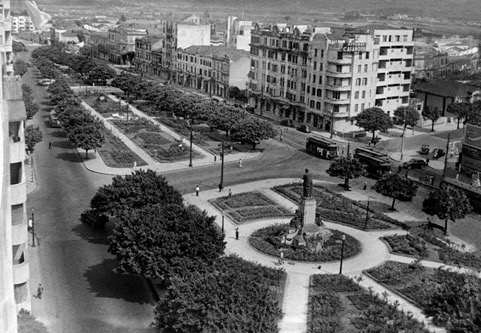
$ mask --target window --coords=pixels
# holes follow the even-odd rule
[[[317,89],[317,95],[318,97],[322,97],[322,89]]]
[[[354,111],[354,112],[358,112],[358,104],[355,104]]]
[[[358,73],[361,73],[362,69],[362,65],[358,65]]]
[[[323,71],[323,63],[319,63],[319,71]]]
[[[315,103],[312,99],[310,102],[310,107],[313,108],[314,108]]]
[[[359,91],[356,91],[354,97],[356,99],[360,98],[359,97]]]
[[[322,77],[320,74],[319,79],[319,84],[322,84]]]
[[[341,73],[342,73],[342,67],[344,66],[340,65],[337,65],[336,68],[336,72]]]
[[[407,42],[408,40],[408,35],[403,35],[403,42]]]
[[[400,36],[398,35],[395,36],[395,41],[398,42],[400,42]]]
[[[312,92],[311,93],[314,97],[315,95],[316,90],[315,87],[312,87]]]
[[[314,56],[317,57],[318,51],[318,49],[315,49],[314,52]]]
[[[362,60],[362,52],[359,52],[359,60]]]
[[[367,73],[368,71],[368,66],[366,63],[364,66],[364,72]]]
[[[362,98],[365,98],[366,94],[366,91],[362,91]]]
[[[356,86],[360,86],[361,82],[361,80],[362,79],[358,78],[356,80]]]
[[[319,110],[321,109],[321,103],[320,102],[316,102],[316,109]]]
[[[370,52],[366,52],[365,55],[365,59],[369,59],[370,55]]]
[[[324,50],[322,49],[321,48],[320,57],[323,58],[324,54]]]
[[[365,78],[363,80],[363,85],[367,85],[368,80],[369,79]]]
[[[316,70],[317,68],[317,63],[315,60],[313,64],[313,69]]]
[[[389,36],[386,35],[381,36],[383,37],[383,42],[387,42],[387,37]]]
[[[362,103],[361,106],[361,111],[364,110],[364,103]]]
[[[339,92],[333,92],[332,98],[338,100],[340,99],[341,95],[341,93]]]
[[[315,83],[316,83],[316,75],[313,75],[313,79],[312,82]]]
[[[338,60],[342,60],[343,58],[343,52],[338,52],[337,54],[337,58]]]

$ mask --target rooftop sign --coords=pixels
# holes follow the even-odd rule
[[[342,50],[344,52],[365,52],[366,50],[366,43],[344,43]]]

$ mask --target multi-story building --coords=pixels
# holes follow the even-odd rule
[[[165,43],[161,36],[155,36],[149,35],[142,38],[137,38],[136,41],[134,64],[136,70],[143,73],[154,76],[161,76],[161,59],[162,61],[161,52],[162,48]]]
[[[213,95],[226,98],[229,87],[236,87],[242,90],[246,88],[246,84],[250,67],[250,63],[249,52],[220,46],[191,46],[185,49],[178,49],[175,73],[175,81],[186,86],[194,88]]]
[[[110,29],[108,33],[109,43],[109,62],[118,64],[122,64],[122,55],[131,52],[135,52],[135,39],[141,37],[145,36],[148,32],[144,29],[129,29],[121,27],[117,27],[119,28]]]
[[[18,33],[21,31],[34,31],[35,29],[33,22],[29,16],[12,16],[12,33]]]
[[[227,19],[227,27],[225,35],[225,40],[224,44],[225,46],[243,50],[250,51],[251,35],[251,31],[253,27],[252,21],[248,21],[240,20],[234,16],[229,16]]]
[[[250,104],[260,113],[272,116],[277,119],[288,118],[317,128],[335,132],[346,132],[359,130],[354,119],[364,109],[376,106],[381,107],[390,114],[398,106],[408,104],[410,76],[412,63],[412,31],[406,30],[377,30],[370,28],[316,28],[305,26],[297,26],[278,25],[262,28],[256,24],[252,32],[251,47],[251,71],[249,81]],[[383,44],[381,32],[387,36],[392,32],[394,40],[399,33],[400,42],[387,42]],[[381,56],[381,47],[393,57]],[[401,31],[407,31],[406,42]]]
[[[376,106],[381,108],[389,114],[393,116],[393,111],[400,106],[409,106],[409,97],[411,78],[414,62],[414,53],[413,30],[405,29],[398,29],[382,27],[370,27],[369,29],[372,34],[379,42],[379,62],[377,74]]]
[[[1,195],[0,202],[0,332],[17,332],[17,320],[16,313],[20,308],[30,309],[30,295],[28,283],[29,277],[28,246],[27,248],[28,236],[26,210],[26,182],[24,170],[25,150],[25,142],[24,133],[26,114],[22,99],[21,84],[21,78],[13,76],[13,67],[11,63],[12,45],[10,7],[10,0],[1,0],[0,5],[0,33],[3,37],[0,43],[0,70],[1,74],[0,87],[0,143],[0,173],[1,177],[0,186]]]

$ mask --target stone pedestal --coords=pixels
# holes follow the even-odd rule
[[[299,212],[301,215],[302,226],[306,226],[311,224],[315,224],[316,214],[316,200],[313,198],[302,198],[299,207]]]

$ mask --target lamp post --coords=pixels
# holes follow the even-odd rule
[[[190,146],[189,163],[189,167],[193,167],[192,158],[192,145],[193,135],[192,128],[193,122],[191,118],[190,125]]]
[[[34,212],[34,208],[32,208],[31,211],[32,228],[32,247],[36,247],[35,242],[35,227]]]
[[[368,199],[366,211],[366,217],[365,221],[364,230],[367,230],[367,226],[369,218],[369,209],[370,201],[370,197],[368,197]]]
[[[219,189],[222,190],[223,188],[224,170],[224,141],[222,141],[221,156],[221,178],[219,186]]]
[[[346,238],[345,234],[344,236],[343,234],[342,239],[341,252],[340,269],[339,274],[342,274],[343,256],[344,254],[344,246]]]
[[[334,121],[334,112],[335,111],[331,110],[331,117],[330,132],[330,138],[332,139],[334,135],[334,131],[333,127]]]
[[[404,109],[403,129],[402,136],[401,151],[401,155],[400,159],[401,163],[403,161],[404,149],[404,138],[406,123],[406,109]]]
[[[222,235],[224,235],[224,221],[225,215],[223,211],[222,214],[222,226],[221,231],[222,229]]]

